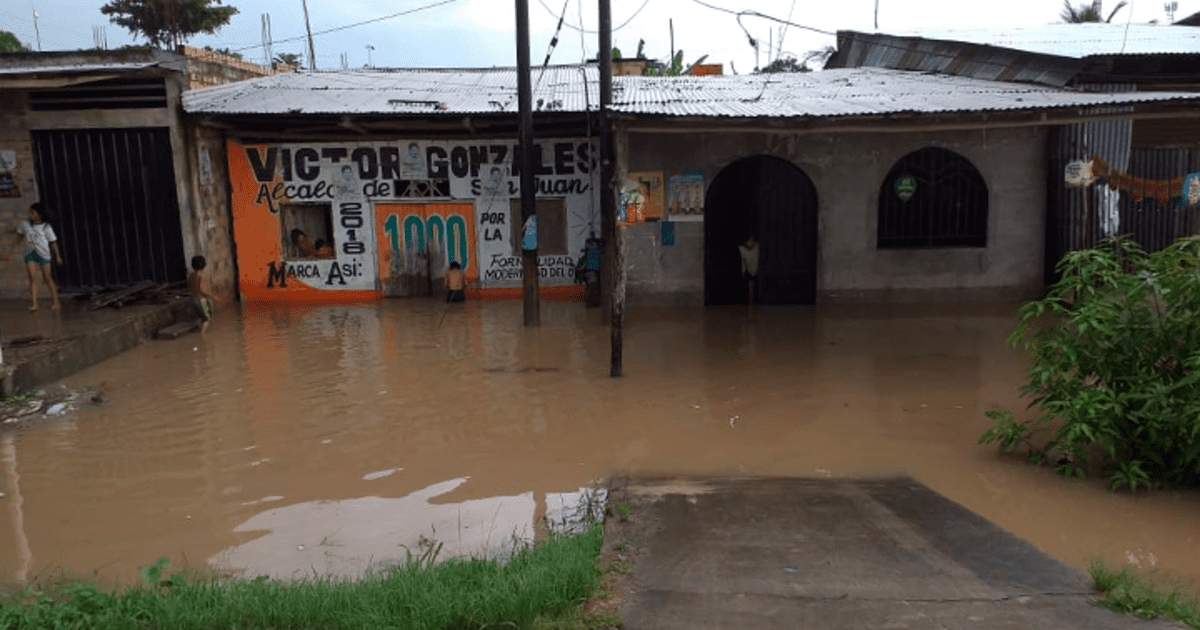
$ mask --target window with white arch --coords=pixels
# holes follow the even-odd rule
[[[987,243],[988,193],[985,182],[976,168],[964,157],[954,152],[936,147],[927,147],[908,154],[899,160],[884,179],[879,192],[877,238],[877,248],[985,247]]]

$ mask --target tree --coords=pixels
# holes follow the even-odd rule
[[[812,72],[813,66],[823,67],[828,60],[837,50],[832,46],[826,46],[822,48],[809,51],[802,60],[798,60],[794,55],[788,54],[779,57],[766,66],[756,71],[756,73],[801,73]]]
[[[20,41],[15,34],[8,31],[0,31],[0,52],[28,52],[32,49]]]
[[[769,73],[800,73],[811,72],[811,70],[800,62],[792,55],[777,58],[766,66],[756,72],[762,74]]]
[[[302,55],[294,53],[279,53],[274,56],[273,62],[277,64],[281,64],[299,67],[302,65]]]
[[[144,36],[153,46],[163,48],[174,48],[185,43],[192,36],[203,33],[214,34],[229,22],[238,11],[234,6],[221,6],[221,0],[112,0],[101,8],[101,12],[109,17],[110,21],[129,30],[132,34]]]
[[[214,49],[212,46],[205,46],[204,50],[234,58],[239,60],[243,60],[243,55],[229,48]]]
[[[1064,7],[1060,15],[1063,22],[1070,23],[1110,23],[1117,13],[1128,4],[1125,0],[1121,0],[1105,20],[1103,19],[1102,0],[1095,0],[1090,4],[1071,5],[1070,0],[1064,0]]]

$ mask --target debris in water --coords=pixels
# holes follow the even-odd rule
[[[298,545],[297,548],[298,550],[302,550],[304,549],[304,545]]]
[[[400,468],[392,468],[369,473],[363,476],[363,480],[374,480],[392,475],[403,469]]]
[[[45,413],[51,416],[58,416],[64,414],[68,408],[66,403],[59,402],[61,403],[56,403],[48,408]]]
[[[734,426],[735,421],[741,417],[737,415],[736,415],[732,417],[731,416],[729,424],[732,429]]]

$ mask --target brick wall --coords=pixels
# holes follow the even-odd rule
[[[213,294],[222,305],[228,305],[237,299],[237,277],[232,236],[232,217],[229,207],[229,182],[224,135],[218,130],[195,126],[189,132],[195,166],[194,173],[195,212],[198,219],[199,250],[208,260],[207,269]]]
[[[277,73],[295,71],[292,66],[277,64],[270,67],[243,60],[216,52],[181,45],[178,52],[187,58],[187,72],[189,79],[188,90],[227,84],[249,79],[272,75]]]

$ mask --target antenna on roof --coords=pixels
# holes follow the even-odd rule
[[[879,30],[879,23],[878,19],[879,11],[879,0],[875,0],[874,24],[875,30]]]

